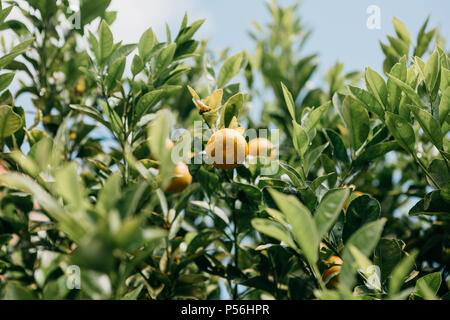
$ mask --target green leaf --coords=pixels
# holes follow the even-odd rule
[[[198,20],[193,22],[189,27],[187,27],[180,29],[180,32],[174,42],[178,44],[178,45],[191,39],[193,36],[201,26],[204,23],[205,19],[201,19],[203,20]]]
[[[441,61],[441,66],[442,64],[441,71],[441,75],[440,88],[441,92],[445,92],[445,91],[450,85],[450,71],[448,68],[444,67],[444,62]],[[445,55],[445,53],[442,54]],[[449,59],[450,61],[450,58]],[[450,65],[450,62],[449,63]],[[449,67],[450,69],[450,66]]]
[[[8,137],[20,129],[23,125],[23,120],[21,116],[14,112],[12,107],[5,105],[0,105],[0,138]]]
[[[408,84],[393,76],[389,74],[388,73],[388,78],[396,85],[400,88],[401,88],[403,92],[407,95],[416,106],[421,107],[422,107],[422,105],[421,100],[419,96]]]
[[[108,11],[104,13],[104,18],[108,25],[112,25],[116,20],[118,12],[116,11]]]
[[[450,182],[450,173],[446,164],[446,160],[437,159],[433,159],[431,163],[428,168],[428,170],[430,174],[431,175],[438,185],[436,186],[440,189],[444,189],[446,185]]]
[[[158,56],[156,60],[156,66],[155,70],[156,74],[160,74],[165,71],[168,66],[172,63],[174,56],[176,48],[176,45],[177,44],[173,43],[162,49]]]
[[[148,55],[152,50],[156,42],[156,37],[152,29],[153,28],[150,28],[144,32],[141,37],[138,44],[138,51],[140,56],[145,63],[148,59]]]
[[[126,293],[121,299],[122,300],[137,300],[141,292],[144,287],[144,284],[141,284],[136,288],[131,291]]]
[[[240,52],[228,58],[224,63],[222,67],[219,72],[217,80],[217,87],[220,88],[224,87],[239,71],[243,66],[242,65],[244,60],[244,56],[242,52]]]
[[[409,47],[411,38],[410,35],[410,34],[405,25],[398,19],[394,17],[392,20],[394,27],[396,33],[399,38],[404,41],[407,46]]]
[[[116,111],[109,107],[106,102],[102,101],[103,100],[98,100],[98,104],[99,104],[103,112],[106,116],[108,120],[108,128],[109,128],[118,135],[121,136],[123,132],[123,127],[120,116],[118,115]]]
[[[25,52],[28,47],[33,43],[34,39],[35,38],[31,38],[26,40],[25,40],[20,43],[11,49],[10,53],[9,53],[5,55],[0,58],[0,70],[3,69],[9,65],[14,59],[16,57],[21,54]]]
[[[426,215],[435,216],[442,215],[444,216],[450,214],[450,205],[449,207],[450,202],[444,198],[445,195],[444,190],[436,190],[426,194],[424,198],[420,200],[413,206],[409,212],[409,215],[413,216],[422,215]],[[437,188],[439,186],[433,186]]]
[[[136,117],[136,122],[140,120],[143,115],[147,114],[151,107],[152,107],[159,101],[161,97],[165,90],[159,89],[158,90],[154,90],[147,93],[140,98],[137,104],[135,109]]]
[[[209,212],[211,212],[216,215],[220,218],[227,224],[231,223],[230,222],[228,217],[226,213],[221,208],[208,203],[204,201],[191,201],[191,204],[198,207],[202,208]]]
[[[424,110],[412,105],[408,106],[423,130],[425,134],[439,150],[443,150],[443,137],[441,132],[440,125],[439,121],[434,118],[431,114]]]
[[[135,55],[132,62],[131,69],[133,76],[135,76],[139,73],[144,69],[144,63],[141,57],[137,55]]]
[[[386,123],[391,133],[402,148],[408,152],[414,154],[415,146],[415,136],[414,131],[411,125],[402,117],[392,113],[386,111]]]
[[[99,43],[95,35],[90,31],[89,30],[89,34],[88,41],[90,45],[90,49],[91,49],[95,57],[99,62],[100,60]]]
[[[230,123],[233,118],[234,117],[238,118],[239,115],[244,103],[244,94],[242,93],[238,93],[234,95],[223,105],[222,110],[223,108],[220,120],[221,125],[225,126],[223,127],[228,127]]]
[[[0,75],[0,92],[7,88],[11,83],[14,78],[15,74],[15,72],[10,72],[12,73],[5,73]]]
[[[344,188],[342,189],[333,189],[328,191],[324,196],[318,206],[315,212],[314,219],[315,224],[317,229],[319,239],[321,239],[329,230],[337,219],[350,193],[349,188]]]
[[[366,85],[367,89],[371,92],[382,106],[387,110],[388,102],[387,98],[388,94],[386,84],[384,80],[381,75],[380,75],[375,71],[369,67],[366,68],[365,77]]]
[[[347,242],[342,255],[343,263],[339,277],[339,286],[342,286],[347,289],[351,290],[355,282],[355,276],[356,270],[354,264],[354,259],[350,249],[351,245],[357,248],[363,255],[368,256],[375,247],[378,242],[382,232],[386,219],[383,218],[365,225],[358,230],[351,236]]]
[[[81,210],[85,207],[85,196],[86,192],[83,185],[77,170],[75,163],[68,163],[63,167],[56,172],[55,177],[55,191],[72,207]]]
[[[441,125],[443,125],[447,118],[450,112],[450,87],[447,87],[447,88],[442,94],[441,100],[439,106],[439,121]]]
[[[254,218],[251,222],[253,228],[260,232],[285,243],[295,250],[297,248],[290,235],[289,231],[284,228],[280,223],[266,219]]]
[[[166,147],[167,139],[169,139],[173,123],[173,118],[172,114],[169,110],[163,109],[158,112],[154,120],[148,125],[148,142],[151,154],[154,158],[160,162],[160,173],[163,189],[168,184],[173,176],[173,172],[175,165],[172,160],[171,155],[171,151]]]
[[[324,130],[324,131],[327,138],[333,147],[333,156],[338,163],[339,163],[341,167],[345,167],[350,161],[347,152],[347,150],[341,138],[337,133],[332,130],[328,129]]]
[[[99,43],[98,41],[99,49],[99,54],[100,62],[102,65],[111,54],[113,49],[114,42],[113,41],[113,35],[109,27],[106,22],[102,20],[99,30]]]
[[[106,215],[114,206],[117,201],[121,195],[121,186],[122,178],[119,172],[115,172],[109,176],[105,183],[103,187],[99,192],[96,207],[102,214],[106,216]]]
[[[7,18],[11,11],[14,7],[14,6],[10,5],[12,6],[6,7],[8,8],[2,9],[0,7],[0,24],[2,24],[6,18]]]
[[[405,256],[395,267],[391,273],[389,283],[389,295],[392,296],[396,294],[401,288],[405,280],[410,273],[414,265],[415,259],[419,251],[415,251],[410,254]]]
[[[439,84],[438,80],[440,68],[440,57],[439,53],[436,48],[433,53],[428,59],[425,65],[424,72],[425,82],[427,89],[428,93],[431,94],[434,90],[435,86]]]
[[[386,154],[387,153],[398,148],[399,146],[397,142],[395,141],[389,141],[387,142],[383,142],[373,145],[370,146],[364,149],[362,150],[364,150],[357,158],[354,162],[353,161],[354,166],[358,166],[366,164],[373,161],[375,159]]]
[[[331,101],[329,101],[324,104],[314,109],[310,112],[306,121],[306,124],[305,129],[307,134],[317,127],[318,122],[319,123],[320,119],[324,117],[328,111],[329,108],[331,104]]]
[[[307,175],[314,164],[318,159],[326,148],[329,146],[329,142],[319,146],[312,149],[309,149],[307,153],[305,154],[304,161],[305,174]]]
[[[351,235],[363,226],[373,221],[377,220],[380,216],[381,208],[379,202],[374,198],[369,195],[363,195],[358,197],[357,197],[351,201],[347,209],[345,217],[345,221],[343,233],[343,238],[344,242],[349,239]]]
[[[293,143],[296,150],[300,157],[303,158],[304,155],[308,148],[309,144],[309,139],[308,135],[303,127],[300,125],[294,120],[292,120],[293,126]]]
[[[108,7],[111,1],[112,0],[98,0],[94,1],[90,0],[81,0],[80,3],[80,11],[81,27],[82,27],[91,22],[96,18],[103,15]]]
[[[106,83],[109,90],[113,90],[116,86],[116,81],[120,81],[122,78],[125,68],[126,61],[126,57],[122,57],[113,62],[108,69],[108,73],[106,79]]]
[[[131,44],[123,45],[117,44],[117,46],[113,51],[112,53],[108,58],[106,62],[108,65],[119,59],[119,58],[126,57],[136,48],[136,44]]]
[[[309,210],[295,197],[291,195],[286,195],[275,190],[270,190],[270,194],[281,211],[286,217],[287,222],[291,225],[293,234],[295,239],[299,245],[310,265],[314,266],[318,258],[319,239],[314,220]]]
[[[292,120],[296,121],[295,112],[295,103],[291,94],[287,88],[282,82],[281,85],[284,97],[289,113],[291,116]]]
[[[396,239],[381,239],[377,246],[375,250],[374,259],[374,263],[379,266],[381,273],[381,278],[382,282],[385,282],[396,266],[400,263],[402,259],[406,254],[404,250],[405,244],[402,240]]]
[[[4,294],[2,298],[2,299],[7,300],[32,300],[36,299],[36,298],[32,292],[32,291],[26,288],[20,283],[16,281],[9,281],[6,285],[6,286],[3,290]]]
[[[398,109],[400,102],[402,90],[395,84],[391,78],[388,78],[387,82],[388,98],[388,102],[390,107],[388,111],[394,112]],[[390,72],[390,74],[400,80],[405,82],[407,78],[407,61],[406,56],[403,56],[398,63],[393,66]]]
[[[73,241],[79,241],[85,234],[89,226],[87,225],[85,220],[79,218],[79,216],[75,218],[67,213],[57,200],[55,199],[44,189],[31,178],[22,174],[14,173],[6,173],[0,175],[0,184],[4,185],[10,188],[17,189],[31,194],[39,205],[56,220],[60,223],[60,229],[68,235]]]
[[[429,274],[418,279],[413,293],[415,295],[425,299],[434,299],[440,287],[442,280],[442,276],[440,272],[435,272],[430,274]]]
[[[370,128],[369,117],[366,111],[357,100],[353,99],[351,96],[347,96],[343,102],[343,110],[342,110],[345,123],[346,123],[349,130],[350,138],[351,143],[354,151],[358,150],[366,140],[369,134]]]
[[[280,161],[279,163],[281,168],[288,176],[292,181],[294,185],[298,188],[302,187],[302,178],[298,171],[294,168],[288,164]]]
[[[384,110],[382,106],[374,96],[370,93],[369,92],[354,86],[349,86],[349,89],[353,97],[359,101],[368,111],[374,114],[380,119],[384,122],[385,119],[384,114]]]
[[[426,20],[420,30],[417,37],[417,44],[413,54],[415,56],[421,57],[422,55],[426,53],[428,47],[432,40],[437,30],[435,29],[432,30],[428,32],[426,32],[426,28],[429,20],[428,16]]]
[[[392,48],[394,49],[398,56],[408,55],[409,48],[405,42],[403,40],[399,39],[393,37],[388,35],[389,36],[387,36]]]
[[[69,107],[72,109],[76,110],[85,114],[89,116],[95,120],[101,123],[107,127],[108,127],[108,123],[105,120],[102,115],[98,110],[94,108],[89,106],[85,106],[79,105],[70,104]]]

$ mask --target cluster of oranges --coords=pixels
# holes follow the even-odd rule
[[[325,270],[322,274],[322,279],[328,289],[337,288],[338,280],[338,276],[340,272],[343,262],[341,258],[335,255],[331,255],[325,260],[323,262],[325,266]],[[322,242],[320,244],[320,251],[325,253],[330,251],[327,245]]]
[[[235,129],[225,128],[217,131],[212,135],[206,145],[206,155],[215,167],[226,170],[234,169],[243,163],[248,155],[256,157],[266,156],[272,160],[276,155],[273,149],[273,145],[267,138],[254,138],[248,144],[240,131]],[[176,164],[175,173],[175,177],[166,188],[166,192],[171,193],[177,193],[183,191],[186,187],[190,185],[192,181],[192,177],[186,164],[182,162]],[[173,142],[171,140],[166,146],[169,150],[173,148]]]

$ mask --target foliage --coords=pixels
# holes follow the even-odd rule
[[[382,43],[384,76],[368,66],[363,72],[344,72],[344,63],[337,63],[325,74],[323,87],[312,88],[308,85],[318,68],[317,55],[300,54],[310,34],[297,14],[298,5],[284,8],[272,1],[268,6],[272,21],[264,28],[255,22],[255,53],[241,52],[229,56],[227,49],[217,57],[209,50],[207,42],[194,39],[204,20],[189,22],[186,14],[175,37],[168,27],[165,41],[158,40],[150,27],[135,45],[116,42],[110,28],[117,13],[108,10],[109,0],[81,1],[81,28],[62,28],[58,21],[70,18],[68,1],[28,1],[27,8],[14,1],[0,9],[1,30],[13,30],[17,45],[4,49],[0,69],[10,71],[0,74],[0,296],[7,299],[252,299],[448,299],[450,211],[449,133],[450,117],[450,59],[435,28],[428,32],[426,20],[413,47],[408,29],[397,19],[393,20],[397,37],[388,36],[390,46]],[[278,171],[266,175],[264,156],[227,171],[200,161],[211,134],[222,129],[243,131],[274,126],[280,128],[279,142],[273,146],[278,157],[269,162],[278,166]],[[173,153],[187,145],[189,179],[177,173]],[[260,123],[251,120],[248,102],[258,98],[265,103]],[[66,285],[73,265],[80,268],[81,288],[73,290]],[[24,21],[6,20],[14,5],[22,12]],[[15,100],[22,95],[31,96],[31,105],[17,106]],[[167,191],[176,180],[185,183],[178,193]],[[35,114],[34,124],[25,122],[25,111]],[[13,93],[12,78],[19,77],[20,88]],[[258,77],[263,80],[260,88],[254,83]],[[200,131],[193,123],[201,120]]]

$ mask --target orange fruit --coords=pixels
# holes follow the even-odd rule
[[[326,283],[326,287],[329,289],[332,289],[337,287],[338,281],[338,275],[340,271],[341,267],[342,266],[332,266],[332,267],[326,270],[325,271],[322,276],[322,280]]]
[[[233,129],[224,128],[214,133],[206,144],[206,152],[207,156],[213,165],[218,168],[227,170],[232,169],[244,163],[246,157],[248,153],[248,144],[241,133]]]
[[[165,142],[165,145],[166,147],[169,151],[173,149],[174,145],[173,141],[171,139],[167,138]]]
[[[177,163],[177,164],[175,168],[175,172],[174,172],[176,177],[172,180],[168,186],[165,191],[172,194],[181,192],[187,188],[191,183],[192,181],[192,177],[186,164],[182,162]]]
[[[84,78],[83,77],[79,77],[76,82],[75,86],[75,90],[79,93],[83,93],[86,89],[86,82]]]
[[[268,139],[264,138],[255,138],[250,141],[248,145],[249,155],[257,157],[261,156],[265,156],[271,159],[275,158],[276,152],[275,154],[275,150],[271,150],[273,148],[273,144]],[[268,153],[270,149],[270,154],[268,154]]]
[[[331,256],[326,262],[327,264],[331,264],[332,266],[323,272],[322,276],[322,280],[326,283],[326,287],[329,289],[336,288],[338,283],[338,275],[340,271],[342,263],[343,263],[342,259],[336,256]]]

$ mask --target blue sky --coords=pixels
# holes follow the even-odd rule
[[[448,16],[450,9],[450,1],[446,0],[340,0],[304,0],[300,7],[299,12],[307,25],[314,30],[306,48],[307,52],[319,52],[322,73],[336,61],[344,62],[347,70],[361,70],[368,65],[380,72],[383,57],[378,40],[386,41],[386,34],[394,34],[391,20],[393,16],[403,21],[411,33],[414,42],[418,31],[428,15],[431,16],[429,26],[439,26],[440,31],[445,38],[450,39],[450,20]],[[164,38],[164,24],[166,20],[175,33],[186,10],[191,22],[195,19],[207,18],[198,36],[210,39],[210,44],[213,49],[221,49],[229,46],[232,52],[237,52],[243,49],[253,50],[253,44],[248,34],[253,20],[263,23],[268,21],[269,17],[264,0],[144,0],[112,0],[112,8],[118,10],[118,17],[113,30],[118,37],[129,42],[137,41],[141,33],[151,25],[157,34]],[[381,30],[371,30],[366,27],[367,15],[366,10],[369,5],[378,5],[381,11]],[[279,0],[280,5],[293,4],[293,0]]]

